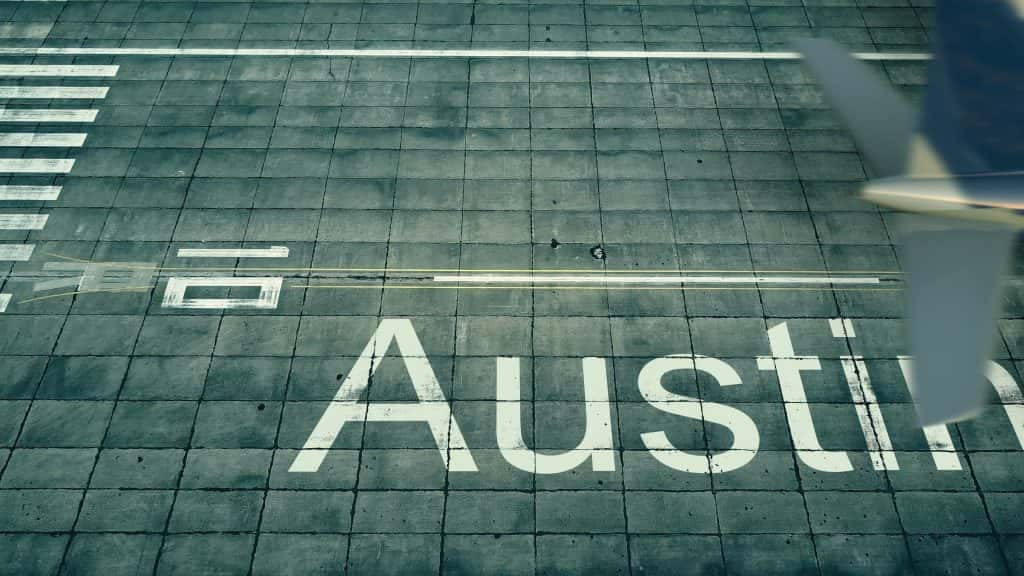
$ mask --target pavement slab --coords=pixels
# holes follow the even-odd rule
[[[986,410],[977,420],[926,430],[918,425],[907,385],[900,268],[894,215],[856,198],[867,173],[854,145],[799,62],[767,55],[803,35],[831,36],[853,50],[890,55],[871,64],[915,103],[924,89],[930,2],[711,2],[135,2],[0,2],[0,87],[25,89],[2,101],[6,111],[34,110],[29,123],[0,118],[0,131],[13,134],[86,134],[79,146],[13,137],[0,150],[4,160],[75,160],[68,173],[0,173],[0,241],[22,257],[0,262],[0,398],[0,574],[853,574],[1014,573],[1023,557],[1024,417],[1020,411],[1023,309],[1017,278],[1008,282]],[[527,50],[620,51],[611,55],[538,56]],[[428,55],[421,50],[508,50],[508,54]],[[652,51],[704,51],[686,56],[646,57]]]

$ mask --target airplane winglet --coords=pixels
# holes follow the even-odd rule
[[[855,59],[842,47],[833,41],[824,39],[803,39],[795,43],[813,75],[819,80],[833,109],[840,115],[853,135],[858,147],[874,177],[893,177],[903,173],[907,163],[908,145],[917,125],[917,114],[907,101],[883,78],[865,64]]]

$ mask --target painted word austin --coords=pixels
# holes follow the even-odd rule
[[[466,442],[411,322],[406,319],[385,319],[379,325],[289,468],[291,472],[316,473],[345,424],[360,422],[423,422],[429,426],[441,458],[450,471],[473,472],[478,470],[472,449]],[[656,460],[669,468],[691,473],[726,472],[742,468],[756,456],[761,441],[757,425],[747,414],[735,407],[677,394],[663,387],[662,378],[674,371],[696,371],[715,380],[719,386],[741,386],[741,377],[728,363],[710,356],[679,354],[652,359],[641,368],[637,383],[641,396],[657,410],[726,427],[732,432],[732,446],[717,453],[689,452],[673,446],[665,431],[651,430],[640,434],[644,445]],[[605,358],[581,358],[585,398],[585,421],[583,437],[576,448],[559,453],[541,453],[526,446],[521,419],[520,358],[497,357],[495,437],[501,454],[513,467],[536,474],[558,474],[588,464],[594,471],[614,471],[616,466]],[[800,373],[822,369],[817,356],[801,356],[794,353],[787,324],[781,323],[768,330],[771,355],[757,359],[758,369],[777,373],[794,450],[804,465],[822,472],[847,472],[855,469],[847,452],[821,448]],[[899,464],[867,375],[864,359],[856,356],[840,357],[874,469],[899,470]],[[370,379],[394,344],[419,400],[414,402],[371,402],[363,399]],[[987,376],[996,391],[1019,443],[1024,447],[1024,402],[1018,385],[1006,369],[992,361]],[[963,466],[946,425],[923,428],[936,470],[959,470]],[[834,335],[852,335],[852,323],[839,319],[830,321]],[[904,356],[898,360],[906,380],[910,382],[910,360]]]

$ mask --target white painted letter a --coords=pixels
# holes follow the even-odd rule
[[[384,319],[379,325],[290,467],[289,472],[316,472],[319,468],[342,428],[348,422],[387,421],[422,421],[428,423],[444,464],[452,471],[478,471],[458,425],[451,414],[451,410],[411,323],[408,319]],[[393,340],[397,343],[399,353],[406,367],[418,398],[418,402],[358,402],[369,385],[369,379],[379,367]]]

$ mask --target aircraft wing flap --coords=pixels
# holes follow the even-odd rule
[[[912,387],[921,424],[925,426],[969,418],[983,406],[984,366],[991,354],[996,330],[995,320],[1000,306],[1002,279],[1009,266],[1011,248],[1015,238],[1014,230],[997,226],[983,227],[924,217],[907,217],[908,221],[902,240],[906,278],[905,296],[908,332],[913,362]]]

